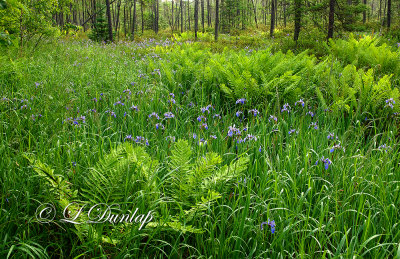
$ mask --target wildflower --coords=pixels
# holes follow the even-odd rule
[[[296,132],[296,129],[293,129],[289,130],[288,134],[291,135],[293,133],[297,133],[298,135],[298,132]]]
[[[172,93],[170,93],[169,96],[172,96],[170,97],[175,98],[175,95]]]
[[[253,110],[249,110],[249,113],[252,113],[255,118],[259,113],[260,112],[256,109],[251,109]]]
[[[217,137],[218,136],[214,135],[209,136],[213,139],[217,139]]]
[[[333,133],[329,133],[329,135],[327,137],[328,140],[331,139],[333,140],[335,136],[335,134]],[[337,138],[337,137],[336,136],[336,138]]]
[[[251,134],[249,134],[245,137],[244,142],[248,140],[253,140],[257,141],[257,137]]]
[[[203,114],[204,113],[207,111],[209,114],[210,112],[210,110],[208,109],[212,108],[212,105],[208,105],[208,106],[200,108]]]
[[[208,125],[205,123],[204,122],[201,126],[201,128],[203,128],[207,130],[208,130]]]
[[[259,150],[260,154],[262,151],[262,147],[260,145]]]
[[[311,115],[309,116],[314,117],[315,114],[311,111],[308,111],[306,114],[307,115]]]
[[[199,141],[199,145],[203,145],[207,144],[207,141],[203,138],[202,137]]]
[[[118,105],[118,104],[123,106],[125,104],[120,101],[119,101],[115,103],[114,102],[114,106]]]
[[[174,98],[170,98],[172,99],[168,100],[168,104],[169,103],[175,104],[176,102]]]
[[[149,117],[149,118],[154,117],[159,120],[160,118],[157,113],[154,112],[150,114]]]
[[[390,107],[392,110],[394,107],[395,102],[393,98],[389,98],[391,99],[388,99],[385,101],[386,103],[385,107]]]
[[[237,118],[238,117],[244,112],[239,111],[237,112],[236,113]]]
[[[325,164],[324,165],[325,170],[328,170],[329,166],[332,162],[329,158],[325,158],[323,157],[319,160],[321,161]],[[318,159],[315,164],[317,165],[318,163]]]
[[[71,164],[73,164],[71,165],[75,167],[76,166],[76,162],[73,161]]]
[[[305,105],[305,104],[303,100],[304,99],[300,99],[300,100],[295,102],[295,106],[297,106],[297,104],[303,105],[301,106],[304,107]]]
[[[198,118],[197,116],[197,121],[200,122],[204,119],[205,122],[206,120],[207,119],[203,116],[199,116]]]
[[[194,106],[193,102],[190,102],[188,105],[188,107],[193,107]]]
[[[261,230],[263,230],[263,226],[265,225],[269,225],[271,228],[271,232],[274,233],[275,231],[275,225],[276,227],[274,219],[273,221],[268,220],[268,222],[262,222],[261,225]]]
[[[317,130],[318,128],[318,126],[316,122],[312,122],[309,126],[309,128],[312,127]]]
[[[165,112],[167,113],[164,113],[164,116],[166,119],[173,118],[175,117],[173,113],[169,112]]]
[[[158,123],[155,125],[157,130],[161,127],[162,131],[163,130],[166,128],[162,125],[164,124]]]
[[[132,105],[130,109],[133,110],[139,111],[138,110],[138,106],[134,105]]]
[[[276,122],[277,122],[277,117],[276,117],[272,115],[271,114],[268,120],[270,121],[273,120]]]
[[[380,150],[386,151],[385,152],[385,154],[388,150],[389,148],[390,150],[390,146],[388,146],[385,144],[381,145],[377,148]]]
[[[291,108],[287,102],[285,105],[284,103],[282,110],[281,108],[281,112],[287,111],[289,114],[289,111]]]
[[[193,133],[192,137],[194,138],[192,139],[196,139],[197,138],[197,134]]]
[[[242,99],[238,99],[236,102],[236,104],[243,104],[247,101],[246,100],[245,98],[240,98]]]
[[[132,140],[132,135],[127,135],[124,140],[124,141],[128,140]]]
[[[221,116],[219,114],[215,114],[213,117],[213,118],[217,118],[221,119]]]

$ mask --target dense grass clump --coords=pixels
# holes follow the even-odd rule
[[[391,61],[376,59],[386,70],[363,65],[364,58],[360,53],[358,62],[350,62],[337,46],[351,45],[363,54],[365,45],[352,41],[336,41],[324,58],[317,58],[305,51],[297,54],[273,51],[273,44],[255,49],[250,48],[226,49],[218,53],[205,47],[204,42],[190,43],[183,35],[170,40],[149,40],[138,43],[123,42],[107,45],[85,41],[59,42],[51,47],[45,46],[32,57],[10,62],[10,57],[3,57],[0,75],[0,156],[1,183],[0,212],[0,256],[26,257],[149,257],[211,257],[224,258],[349,257],[378,258],[399,256],[400,221],[398,112],[400,99],[394,72],[399,68]],[[86,203],[120,204],[113,212],[138,210],[142,214],[152,211],[153,219],[147,224],[128,223],[74,224],[57,221],[46,224],[37,221],[37,207],[48,202],[54,204],[58,220],[66,207],[76,201],[68,210],[70,218]],[[398,51],[391,50],[390,59],[398,57]],[[86,213],[76,221],[82,223],[88,219]],[[199,37],[207,42],[207,34]]]

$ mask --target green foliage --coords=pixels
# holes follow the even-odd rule
[[[101,5],[99,10],[101,10],[96,15],[96,21],[93,25],[93,29],[91,31],[89,35],[89,38],[94,41],[101,42],[106,42],[108,39],[108,22],[107,22],[105,13],[104,9],[104,5]]]
[[[330,42],[330,53],[345,64],[352,64],[358,68],[368,69],[373,68],[378,74],[395,74],[396,76],[400,74],[400,61],[399,63],[400,53],[395,51],[385,43],[381,44],[381,38],[374,36],[367,36],[356,38],[355,34],[350,34],[349,39],[347,40],[340,39]]]

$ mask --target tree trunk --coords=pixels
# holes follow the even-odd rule
[[[388,0],[387,5],[387,27],[390,28],[391,24],[391,8],[392,0]]]
[[[328,31],[327,40],[329,41],[330,38],[333,38],[334,26],[334,12],[335,0],[330,0],[329,3],[329,18]]]
[[[134,0],[134,7],[133,14],[132,29],[132,40],[134,40],[135,31],[136,19],[136,0]]]
[[[181,24],[181,33],[183,33],[183,0],[180,0],[180,4],[181,18],[180,20]]]
[[[275,0],[272,0],[271,3],[271,12],[270,29],[270,37],[273,37],[275,22]]]
[[[141,31],[143,35],[144,29],[144,20],[143,5],[143,0],[141,3]]]
[[[366,21],[366,11],[363,11],[363,22],[365,25]],[[363,4],[365,5],[365,8],[367,4],[367,0],[363,0]]]
[[[197,41],[198,23],[198,7],[199,3],[197,2],[200,0],[195,0],[194,15],[195,23],[194,25],[195,29],[194,27],[195,31],[195,41]]]
[[[218,35],[219,19],[219,0],[216,0],[216,4],[215,19],[215,41],[219,40],[218,39]]]
[[[294,2],[295,14],[294,23],[295,21],[294,34],[294,40],[297,43],[301,27],[301,0],[295,0]]]
[[[201,0],[201,13],[202,29],[203,34],[205,31],[205,15],[204,4],[204,0]]]
[[[108,31],[109,41],[112,42],[113,42],[113,37],[112,26],[111,15],[110,0],[106,0],[106,10],[108,21]]]

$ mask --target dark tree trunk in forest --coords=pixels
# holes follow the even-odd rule
[[[204,6],[204,0],[201,0],[201,13],[202,29],[203,34],[205,30],[205,16],[204,11],[205,13]]]
[[[144,18],[143,5],[143,1],[141,1],[141,31],[143,35],[144,29]]]
[[[216,4],[215,17],[215,41],[219,40],[218,39],[218,35],[219,19],[219,0],[216,0]]]
[[[207,0],[207,21],[208,27],[211,27],[211,11],[210,0]]]
[[[108,31],[109,41],[112,42],[113,42],[113,35],[112,28],[111,13],[110,4],[110,0],[106,0],[106,10],[108,21]]]
[[[256,28],[258,28],[257,19],[256,6],[254,2],[254,0],[252,0],[253,9],[255,22],[256,26]]]
[[[284,0],[283,3],[283,9],[284,23],[284,27],[286,28],[287,23],[286,8],[286,1]]]
[[[333,38],[334,26],[334,14],[335,0],[330,0],[329,3],[329,18],[328,31],[327,40],[329,41],[330,38]]]
[[[198,1],[200,0],[195,0],[194,15],[195,22],[194,26],[195,34],[195,40],[197,41],[198,24],[198,8],[199,4]]]
[[[270,37],[272,37],[274,32],[275,20],[275,0],[272,0],[271,3],[271,17],[270,24],[271,22],[270,27]]]
[[[390,28],[391,24],[391,8],[392,0],[388,0],[387,5],[387,27]]]
[[[119,2],[118,0],[116,14],[115,30],[116,37],[118,37],[118,29],[120,21],[119,17],[120,15],[121,0]]]
[[[187,7],[188,7],[187,10],[188,26],[189,32],[191,30],[190,17],[190,4],[189,0],[188,0]]]
[[[172,16],[171,21],[171,32],[175,31],[174,30],[174,1],[172,0],[171,2],[172,8],[171,18]]]
[[[366,21],[366,11],[363,11],[363,22],[365,25]],[[363,4],[366,5],[367,5],[367,0],[363,0]]]
[[[183,33],[183,0],[180,0],[180,4],[181,16],[181,20],[180,18],[181,24],[181,33]]]
[[[294,30],[294,40],[297,43],[301,27],[301,0],[295,0],[294,2],[295,14],[294,23],[295,21]]]
[[[136,23],[136,0],[134,0],[134,7],[133,14],[132,29],[132,40],[134,40],[135,29]]]

